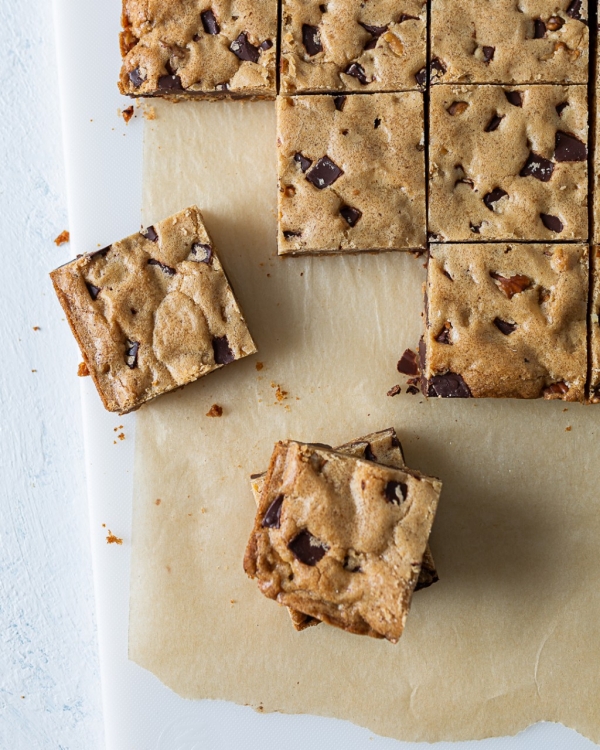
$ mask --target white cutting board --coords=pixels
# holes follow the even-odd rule
[[[104,411],[89,377],[81,380],[93,562],[107,750],[284,750],[303,750],[308,747],[381,750],[406,750],[423,746],[380,738],[347,722],[304,716],[263,715],[245,707],[217,701],[189,702],[177,696],[150,674],[127,659],[127,642],[135,415],[119,418]],[[132,103],[119,95],[116,84],[120,63],[118,39],[121,0],[54,0],[55,10],[72,255],[100,248],[135,231],[140,226],[143,118],[139,115],[126,126],[116,111]],[[517,737],[464,743],[438,743],[435,750],[582,750],[596,745],[561,726],[545,724],[533,727]],[[108,529],[124,540],[122,545],[106,544]]]

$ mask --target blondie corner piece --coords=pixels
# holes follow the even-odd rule
[[[278,124],[278,158],[279,254],[321,254],[345,252],[424,249],[426,241],[425,199],[424,124],[423,95],[418,92],[400,93],[296,96],[279,98],[277,102]]]
[[[371,0],[368,4],[353,0],[337,0],[321,3],[317,0],[283,0],[282,13],[282,39],[281,84],[283,93],[332,92],[353,90],[363,92],[420,90],[425,88],[426,70],[427,4],[422,0]]]
[[[253,3],[236,3],[226,0],[123,0],[121,44],[123,63],[119,83],[120,93],[132,96],[161,96],[175,99],[196,97],[213,98],[276,98],[277,0],[257,0]]]
[[[405,469],[405,462],[401,444],[394,428],[388,429],[373,433],[337,447],[335,451],[374,462],[397,469]],[[439,580],[434,560],[428,544],[424,555],[415,591],[431,586]],[[302,613],[295,610],[289,610],[292,622],[296,630],[301,631],[311,626],[319,624],[320,620]],[[261,474],[253,475],[251,479],[251,486],[257,508],[260,504],[260,499],[265,483],[267,472]]]
[[[396,469],[314,445],[285,441],[277,444],[273,453],[244,562],[246,573],[256,579],[263,594],[293,609],[353,633],[381,637],[396,642],[402,634],[436,511],[441,489],[440,481],[405,469]]]
[[[421,344],[421,368],[424,393],[431,397],[462,398],[474,397],[539,398],[584,401],[587,361],[588,247],[583,245],[463,244],[459,245],[433,245],[430,251],[426,292],[426,332]]]
[[[133,410],[155,397],[192,382],[220,367],[255,352],[256,348],[197,208],[191,207],[140,232],[101,250],[82,256],[52,272],[51,277],[57,294],[106,409],[123,414]]]
[[[498,83],[502,84],[553,83],[584,84],[588,82],[589,39],[587,0],[458,0],[431,0],[431,71],[433,83]]]
[[[587,240],[589,231],[587,161],[588,120],[587,89],[582,86],[543,86],[518,87],[482,86],[434,86],[431,91],[429,232],[438,241],[512,240],[517,239],[531,241]]]

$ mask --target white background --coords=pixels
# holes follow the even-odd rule
[[[74,245],[57,248],[51,240],[82,215],[77,209],[68,223],[64,179],[52,8],[50,0],[0,0],[0,105],[0,236],[2,245],[0,283],[0,655],[0,750],[68,749],[95,750],[104,746],[84,465],[83,439],[77,367],[80,358],[48,280],[48,271],[73,257]],[[371,741],[369,732],[352,730],[344,723],[298,717],[262,716],[243,708],[208,702],[196,711],[188,734],[185,721],[180,722],[181,746],[155,739],[160,750],[286,748],[341,746],[342,738],[352,736],[351,747],[408,748],[392,741]],[[139,198],[139,184],[128,185],[129,175],[118,158],[99,163],[70,165],[71,173],[81,168],[89,179],[105,186],[106,202],[99,203],[94,221],[76,229],[82,243],[104,243],[130,232],[139,217],[132,210]],[[119,101],[113,82],[96,82],[92,55],[103,53],[90,45],[89,55],[76,59],[76,78],[87,94],[110,89],[111,104],[88,126],[110,144],[111,157],[124,148],[124,133],[133,135],[142,123],[133,121],[127,130],[116,114]],[[583,750],[595,746],[567,730],[540,725],[516,739],[455,746],[486,750],[538,748]],[[93,13],[107,11],[115,4],[96,0],[73,0],[80,14],[82,33],[94,35]],[[71,207],[81,208],[95,191],[69,196]],[[198,717],[207,729],[198,736]],[[103,534],[92,522],[92,535]],[[143,702],[143,696],[129,696],[131,701]]]

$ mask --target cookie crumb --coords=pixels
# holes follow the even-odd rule
[[[117,436],[120,441],[125,440],[125,436],[122,432]]]
[[[401,393],[401,386],[399,385],[395,385],[387,392],[387,396],[392,397],[393,397]]]
[[[570,432],[572,430],[572,426],[567,426],[565,429],[565,431]]]
[[[146,105],[143,110],[143,117],[147,120],[151,121],[156,119],[156,115],[154,107],[147,105]]]
[[[159,506],[161,503],[162,502],[160,498],[155,500],[155,505]]]
[[[85,362],[81,362],[78,367],[78,369],[77,373],[78,377],[86,377],[90,375],[90,372]]]
[[[120,113],[124,120],[127,125],[134,115],[134,108],[135,107],[131,106],[125,109],[121,112]]]
[[[35,331],[39,331],[42,329],[38,326],[34,326],[33,329]]]
[[[70,234],[68,230],[64,230],[54,239],[54,243],[58,246],[68,243],[70,240]]]
[[[262,362],[256,362],[255,367],[257,371],[261,371],[264,367],[264,363]]]
[[[419,389],[413,385],[410,385],[407,389],[407,394],[414,395],[416,395],[420,393]]]
[[[107,544],[113,544],[122,545],[124,540],[114,535],[109,528],[108,533],[106,540]]]
[[[280,403],[286,399],[288,395],[288,392],[282,389],[280,385],[273,382],[271,382],[271,386],[275,391],[275,396],[278,402]]]
[[[223,409],[220,405],[216,404],[213,404],[210,409],[206,414],[207,417],[221,417],[223,414]]]

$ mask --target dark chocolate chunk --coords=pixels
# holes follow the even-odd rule
[[[585,161],[587,158],[587,145],[571,134],[561,131],[557,131],[555,142],[555,160],[558,162],[570,162]]]
[[[321,4],[320,3],[319,8],[322,14],[323,13],[327,12],[327,7],[325,4]]]
[[[307,24],[302,24],[302,36],[303,44],[309,56],[313,56],[323,51],[323,49],[320,37],[320,33],[318,27]]]
[[[136,368],[138,364],[138,354],[140,346],[139,342],[134,342],[130,340],[127,340],[125,358],[126,363],[129,368],[132,369]]]
[[[496,327],[505,335],[509,335],[515,331],[517,327],[517,324],[506,321],[498,317],[496,317],[493,322]]]
[[[220,32],[220,27],[215,17],[214,13],[211,8],[201,13],[201,19],[204,30],[207,34],[212,35],[218,35]]]
[[[494,211],[495,203],[504,197],[508,195],[506,191],[498,187],[493,190],[489,193],[484,196],[483,200],[486,206],[490,211]]]
[[[112,246],[110,245],[106,247],[88,254],[88,258],[91,259],[103,258],[106,257]]]
[[[438,57],[433,58],[430,64],[430,75],[432,80],[437,78],[441,78],[446,72],[446,67]]]
[[[303,173],[305,173],[309,169],[313,162],[298,151],[294,156],[294,160],[299,164]]]
[[[334,105],[336,110],[339,111],[343,111],[344,106],[346,102],[347,96],[345,95],[342,95],[334,97]]]
[[[235,360],[235,356],[230,347],[227,336],[220,337],[213,337],[212,342],[215,363],[223,365],[233,362]]]
[[[428,380],[428,397],[455,398],[470,398],[472,395],[468,386],[460,374],[449,372],[434,376]]]
[[[293,231],[287,230],[288,231],[283,231],[283,233],[284,239],[288,240],[293,238],[296,237],[300,237],[302,233],[297,231]]]
[[[353,61],[344,71],[344,73],[350,76],[354,77],[363,85],[369,84],[364,68],[359,64]]]
[[[306,180],[318,189],[323,189],[334,184],[339,177],[343,174],[343,171],[326,155],[318,160],[314,167],[306,174]]]
[[[401,358],[397,364],[397,370],[401,373],[410,376],[416,376],[419,372],[419,368],[416,353],[410,349],[406,349]]]
[[[480,234],[481,227],[482,225],[481,224],[477,225],[470,223],[470,231],[476,234]]]
[[[407,394],[414,395],[416,395],[420,393],[419,389],[415,386],[414,385],[410,385],[407,389]]]
[[[267,50],[272,48],[273,44],[272,40],[268,39],[264,40],[259,46],[259,50],[262,51],[267,51]]]
[[[377,459],[375,455],[372,450],[371,444],[367,442],[364,452],[363,456],[365,460],[371,461],[373,462],[377,462]]]
[[[461,101],[455,101],[447,108],[447,112],[452,116],[459,115],[465,112],[469,105],[467,102]]]
[[[489,46],[483,46],[482,49],[485,64],[493,60],[495,51],[495,47]]]
[[[531,151],[523,167],[519,173],[521,177],[531,176],[543,182],[548,182],[551,178],[554,170],[554,166],[553,162],[543,157],[538,155]]]
[[[340,208],[340,215],[343,217],[350,227],[354,227],[362,216],[362,212],[359,210],[351,206],[345,205]]]
[[[569,104],[568,102],[562,102],[556,106],[556,111],[559,117],[561,117],[562,113]]]
[[[249,61],[254,63],[258,62],[259,56],[259,49],[250,42],[246,33],[247,32],[243,32],[230,44],[229,48],[241,61]]]
[[[155,230],[154,226],[150,226],[144,230],[140,232],[141,235],[150,241],[157,242],[159,238]]]
[[[515,295],[524,291],[532,285],[532,282],[530,278],[524,275],[516,275],[509,277],[505,277],[498,273],[494,272],[490,272],[490,277],[498,282],[498,286],[510,300]]]
[[[546,25],[542,19],[534,19],[534,39],[542,39],[545,37],[547,28],[546,29]]]
[[[203,263],[208,264],[212,264],[213,250],[210,245],[201,243],[193,243],[191,250],[192,260]]]
[[[553,232],[558,234],[562,232],[564,228],[562,221],[558,217],[544,213],[540,213],[540,217],[543,224],[547,229]]]
[[[450,332],[452,329],[451,323],[447,321],[444,325],[439,333],[435,336],[435,340],[439,343],[447,345],[453,345],[450,336]]]
[[[264,516],[262,523],[262,527],[267,528],[280,528],[281,512],[282,506],[284,499],[284,495],[280,493],[272,502],[269,506]]]
[[[158,80],[158,89],[163,90],[183,90],[181,79],[178,75],[173,75],[171,74],[169,75],[160,76]]]
[[[176,270],[166,265],[155,259],[152,258],[148,260],[148,265],[156,266],[160,268],[160,270],[170,276],[174,276],[176,274]]]
[[[507,101],[514,106],[521,107],[523,106],[523,101],[522,92],[518,91],[504,91]]]
[[[418,85],[423,88],[426,86],[427,80],[427,71],[426,67],[421,68],[415,75],[415,79]]]
[[[399,385],[395,385],[387,392],[387,396],[392,397],[393,397],[401,393],[401,386]]]
[[[415,591],[424,589],[439,581],[439,577],[434,566],[433,568],[426,566],[424,562],[420,571],[419,577],[415,586]]]
[[[328,550],[327,546],[316,538],[307,530],[303,530],[288,544],[288,548],[300,562],[309,566],[314,566],[324,557]]]
[[[132,84],[138,89],[146,80],[146,76],[142,76],[139,67],[128,72],[128,76]]]
[[[94,301],[96,300],[101,290],[101,288],[94,285],[90,283],[86,282],[86,286],[90,295],[91,299]]]
[[[368,33],[375,37],[379,37],[387,30],[388,26],[386,25],[381,27],[365,24],[359,21],[359,25],[365,29]]]
[[[376,129],[380,126],[381,122],[381,120],[380,118],[376,118],[374,121],[374,128]]]
[[[578,20],[582,20],[581,11],[582,0],[572,0],[572,1],[567,8],[567,15],[572,18]]]
[[[495,114],[490,121],[486,127],[484,132],[492,132],[496,130],[499,126],[504,116],[499,115]]]
[[[394,481],[390,481],[385,485],[384,493],[387,501],[392,504],[401,505],[407,496],[408,488],[406,483]]]

